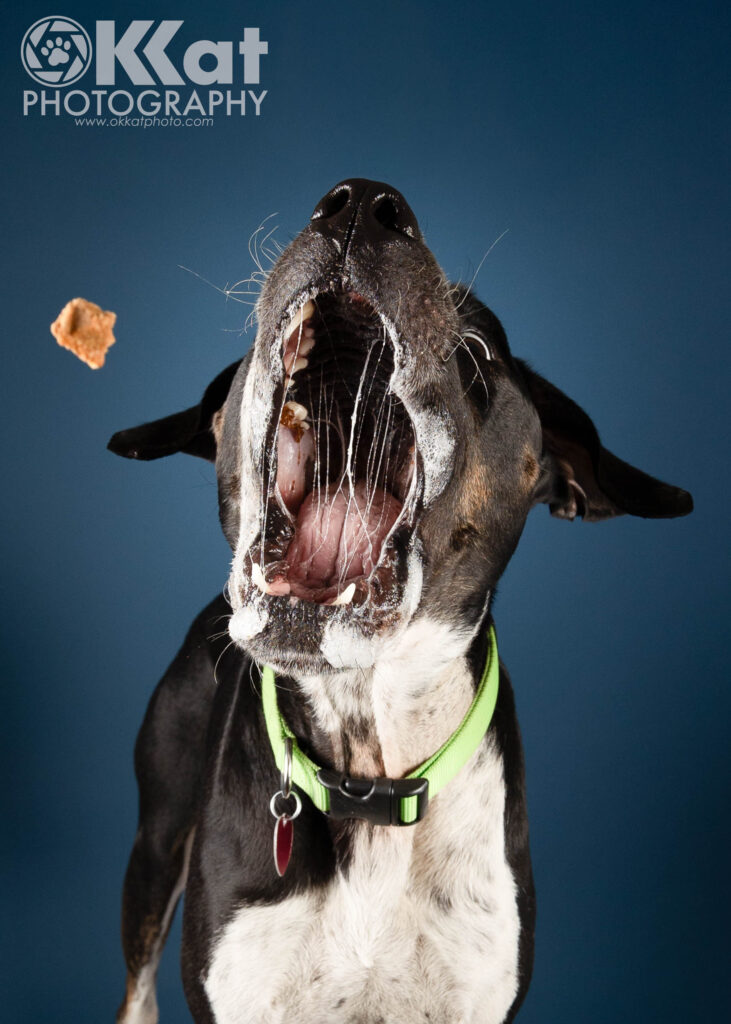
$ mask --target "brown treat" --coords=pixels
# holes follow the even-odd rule
[[[104,365],[106,352],[116,340],[112,329],[116,320],[116,313],[109,311],[104,311],[97,305],[82,298],[75,298],[68,302],[50,328],[59,345],[68,349],[94,370]]]

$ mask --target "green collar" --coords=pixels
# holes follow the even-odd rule
[[[408,825],[423,818],[429,800],[454,778],[478,748],[491,722],[497,700],[499,680],[499,665],[495,632],[491,624],[488,635],[488,652],[485,667],[473,701],[460,725],[439,750],[403,779],[354,779],[332,770],[319,768],[300,748],[282,716],[278,707],[275,674],[271,667],[264,666],[262,672],[262,703],[269,739],[278,769],[284,771],[286,739],[292,741],[291,781],[309,797],[316,808],[334,818],[362,818],[376,824]]]

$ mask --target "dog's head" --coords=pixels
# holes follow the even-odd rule
[[[543,501],[555,517],[599,520],[625,513],[646,517],[673,517],[692,511],[691,495],[642,473],[603,448],[591,419],[569,398],[511,354],[500,322],[468,290],[451,287],[422,238],[417,221],[402,195],[387,185],[358,179],[341,182],[319,202],[309,223],[273,266],[257,304],[258,330],[252,352],[215,379],[196,408],[114,435],[109,448],[126,457],[152,459],[181,450],[216,461],[222,526],[234,552],[229,588],[232,638],[259,660],[283,671],[320,672],[373,664],[383,645],[418,615],[444,622],[468,638],[484,618],[492,592],[516,546],[531,506]]]

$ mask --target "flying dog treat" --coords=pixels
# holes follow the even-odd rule
[[[112,330],[116,320],[116,313],[109,311],[104,311],[97,305],[82,298],[75,298],[68,302],[50,328],[59,345],[70,350],[91,368],[96,369],[103,366],[106,352],[116,340]]]

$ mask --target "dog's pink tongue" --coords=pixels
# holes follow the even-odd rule
[[[316,588],[347,581],[370,573],[378,560],[383,542],[401,511],[401,502],[379,488],[371,492],[369,501],[365,482],[358,482],[350,494],[346,482],[342,480],[340,488],[330,487],[327,491],[310,493],[299,508],[295,535],[289,546],[286,559],[290,566],[289,578]]]

